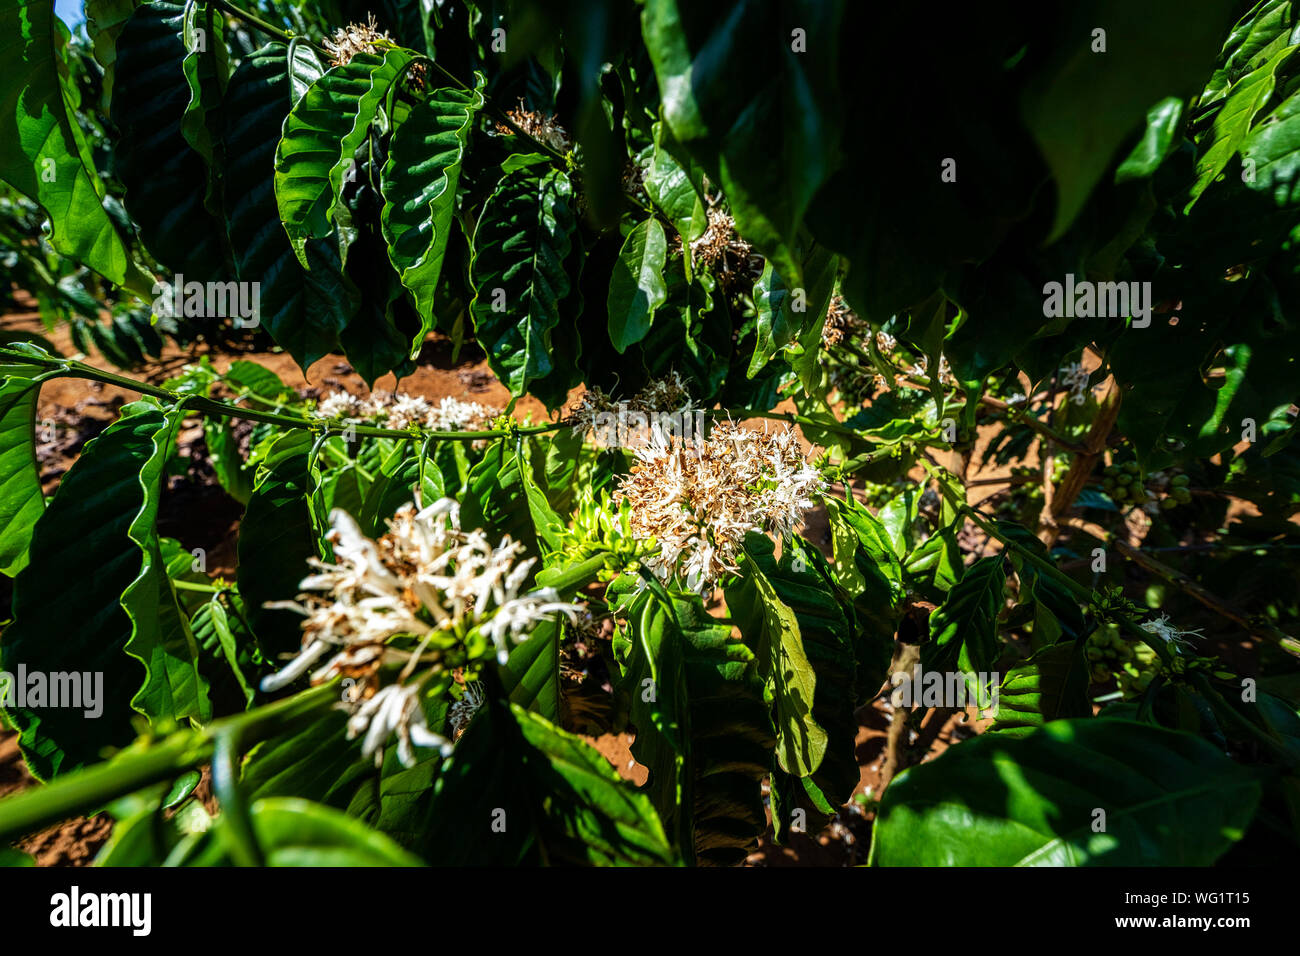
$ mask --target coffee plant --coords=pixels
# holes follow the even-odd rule
[[[39,786],[0,802],[0,838],[9,841],[74,815],[108,808],[116,823],[101,864],[739,864],[759,847],[861,820],[873,865],[1200,865],[1292,859],[1300,839],[1300,622],[1296,357],[1300,352],[1300,18],[1292,0],[1055,4],[938,7],[803,0],[381,0],[86,0],[84,31],[73,38],[45,0],[0,3],[1,244],[13,282],[58,317],[80,316],[110,372],[30,336],[0,345],[0,569],[12,579],[12,611],[0,637],[3,713]],[[305,397],[257,362],[196,360],[161,383],[123,374],[163,348],[159,330],[234,348],[263,336],[302,367],[339,355],[368,382],[412,373],[431,334],[482,355],[513,398],[505,409],[405,393]],[[158,531],[185,421],[199,421],[219,485],[243,507],[233,577],[208,574],[205,555]],[[139,394],[83,451],[46,501],[35,454],[41,387],[71,376]],[[857,714],[875,706],[891,720],[883,793],[861,791]],[[590,740],[626,730],[646,783],[622,780]],[[964,712],[934,760],[910,746],[923,727]],[[537,421],[514,412],[527,395],[550,413]]]

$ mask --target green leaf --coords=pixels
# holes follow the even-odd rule
[[[228,419],[204,418],[204,437],[209,459],[219,483],[234,500],[246,505],[252,490],[252,476],[244,466],[244,461],[240,454],[239,447]]]
[[[844,504],[827,495],[825,501],[833,542],[833,558],[829,570],[833,579],[849,596],[855,624],[853,630],[853,655],[856,662],[855,695],[857,703],[862,704],[876,694],[885,678],[893,655],[903,593],[901,568],[887,541],[886,534],[873,515],[853,499]]]
[[[79,103],[65,57],[69,34],[48,0],[6,3],[0,11],[0,60],[6,64],[4,81],[0,89],[0,177],[43,207],[52,222],[49,240],[55,251],[87,266],[119,285],[142,297],[150,297],[152,280],[132,259],[127,246],[104,207],[105,188],[93,163],[88,142],[73,114]]]
[[[331,708],[322,712],[305,715],[279,730],[275,737],[258,745],[245,757],[239,783],[250,801],[276,797],[298,797],[346,810],[362,778],[375,772],[373,760],[361,756],[361,739],[346,739],[348,713],[345,709]]]
[[[278,403],[291,402],[296,399],[295,394],[274,371],[256,362],[241,360],[233,361],[223,376],[227,384],[243,393],[249,393],[265,400]]]
[[[207,677],[215,699],[222,683],[233,678],[246,708],[251,706],[255,697],[255,685],[249,683],[249,677],[255,676],[250,658],[256,644],[244,625],[242,614],[238,614],[232,619],[216,594],[212,599],[201,605],[190,619],[190,625],[196,642],[214,664],[219,660],[226,668]]]
[[[461,521],[464,528],[481,528],[495,541],[506,535],[524,544],[528,553],[535,555],[539,552],[537,537],[522,482],[520,469],[515,465],[515,452],[506,445],[507,438],[494,440],[486,450],[482,459],[475,464],[470,471],[465,492],[461,497]]]
[[[701,192],[702,173],[696,168],[688,172],[661,143],[665,137],[671,138],[661,123],[654,123],[656,143],[649,165],[644,174],[643,183],[647,194],[651,200],[669,219],[687,244],[703,235],[708,226],[707,210]]]
[[[737,583],[725,590],[727,603],[746,643],[757,657],[759,671],[773,698],[777,731],[777,756],[782,770],[797,776],[810,776],[822,763],[828,744],[827,731],[813,718],[814,694],[817,678],[805,647],[803,626],[810,617],[814,623],[820,614],[812,605],[813,598],[799,608],[808,615],[803,619],[782,597],[773,578],[777,573],[772,542],[764,536],[752,532],[747,538],[740,562],[741,575]]]
[[[268,867],[414,867],[423,865],[419,859],[406,852],[385,834],[370,829],[341,811],[306,800],[286,797],[260,799],[252,805],[249,812],[254,834]],[[202,865],[214,865],[215,860],[205,859]]]
[[[290,610],[263,608],[265,602],[295,599],[300,592],[299,583],[309,572],[308,557],[319,557],[309,503],[311,491],[307,460],[312,441],[308,433],[296,431],[283,434],[271,447],[241,521],[237,549],[237,583],[247,606],[247,618],[263,654],[278,665],[278,654],[297,651],[301,645],[301,617]]]
[[[1047,646],[1011,668],[1003,679],[998,695],[998,705],[994,721],[988,731],[1010,736],[1023,736],[1053,720],[1092,716],[1092,707],[1089,695],[1090,673],[1084,653],[1085,640],[1077,640]]]
[[[92,43],[94,59],[103,68],[102,94],[100,108],[106,114],[111,100],[116,53],[115,42],[138,3],[138,0],[85,0],[86,33]]]
[[[615,654],[622,672],[620,684],[631,699],[631,719],[638,731],[631,752],[650,772],[645,789],[672,839],[687,861],[707,865],[739,864],[752,850],[767,822],[759,785],[771,768],[774,734],[752,650],[707,613],[699,596],[685,593],[668,594],[654,582],[637,594],[632,576],[621,577],[610,586],[609,599],[628,612],[629,630],[615,635]]]
[[[35,450],[35,418],[41,382],[52,375],[32,367],[32,378],[8,374],[0,388],[0,571],[12,578],[27,565],[28,548],[35,523],[45,510],[45,501],[40,482]]]
[[[260,317],[268,332],[304,369],[338,347],[338,336],[356,311],[356,292],[342,275],[337,244],[326,239],[307,242],[304,247],[310,271],[303,268],[280,224],[271,170],[283,123],[293,103],[291,81],[299,85],[320,74],[320,67],[308,45],[294,45],[292,57],[284,44],[270,44],[247,57],[231,77],[225,100],[225,149],[231,160],[226,169],[225,208],[238,278],[242,282],[260,282]]]
[[[412,295],[422,322],[421,329],[412,342],[410,357],[415,358],[427,332],[435,325],[434,303],[455,209],[457,188],[474,118],[483,105],[481,88],[469,93],[449,88],[437,90],[415,105],[394,132],[383,169],[381,187],[385,203],[380,217],[391,263]]]
[[[572,204],[572,187],[567,177],[558,170],[530,166],[504,174],[484,209],[474,234],[471,280],[475,293],[471,306],[476,338],[487,354],[492,369],[515,397],[524,394],[531,382],[545,377],[557,368],[551,356],[552,335],[560,320],[560,303],[570,293],[570,281],[564,266],[577,224]]]
[[[420,474],[419,458],[407,455],[407,442],[402,442],[394,448],[379,470],[368,489],[360,512],[354,515],[364,534],[376,538],[387,531],[387,522],[401,506],[414,501],[414,489]],[[324,513],[318,517],[322,520],[328,519],[328,514]]]
[[[162,415],[162,425],[151,435],[152,452],[140,471],[139,479],[144,493],[143,504],[127,531],[127,536],[143,556],[143,564],[134,580],[122,592],[121,603],[132,623],[132,635],[123,650],[143,663],[147,680],[131,700],[131,706],[155,722],[188,717],[206,723],[212,716],[207,684],[199,670],[199,648],[166,569],[156,530],[156,521],[167,461],[172,453],[185,413],[183,407],[175,406]]]
[[[1154,104],[1170,96],[1185,97],[1193,93],[1212,63],[1232,6],[1229,0],[1212,0],[1192,19],[1178,0],[1155,0],[1139,9],[1121,0],[1099,0],[1091,5],[1071,7],[1061,28],[1069,40],[1060,59],[1051,60],[1027,86],[1022,115],[1056,180],[1057,200],[1051,239],[1060,237],[1080,213],[1092,190],[1112,161],[1116,151]],[[1105,53],[1093,49],[1099,41],[1093,31],[1104,24]]]
[[[1226,96],[1230,85],[1257,68],[1280,48],[1291,44],[1295,16],[1292,7],[1292,0],[1261,0],[1233,26],[1220,54],[1218,67],[1198,99],[1201,107],[1211,106]]]
[[[561,711],[559,665],[559,653],[561,626],[557,620],[546,620],[537,624],[532,634],[512,650],[506,663],[499,670],[503,687],[511,702],[536,713],[555,723],[560,721]]]
[[[209,113],[219,110],[229,78],[229,54],[223,37],[224,23],[214,7],[202,0],[186,0],[181,37],[186,51],[182,66],[190,95],[181,122],[181,130],[185,140],[204,160],[208,174],[204,205],[218,219],[223,216],[221,199],[223,171],[227,163],[219,124],[209,121]]]
[[[680,146],[698,161],[727,197],[738,228],[794,287],[805,284],[796,247],[799,230],[812,198],[838,166],[841,120],[838,76],[842,3],[764,0],[731,8],[674,0],[648,0],[642,11],[642,33],[658,79],[664,120]],[[805,52],[796,52],[792,38],[796,29],[803,32]]]
[[[628,233],[621,249],[611,277],[607,301],[608,325],[611,342],[620,354],[644,338],[649,331],[656,310],[667,301],[668,293],[663,274],[667,256],[667,245],[663,228],[652,215],[639,223]]]
[[[1041,572],[1036,565],[1024,559],[1016,549],[1008,549],[1007,553],[1020,580],[1020,603],[1032,603],[1034,607],[1034,647],[1039,647],[1054,643],[1063,637],[1072,640],[1084,636],[1086,627],[1084,615],[1074,595],[1056,579]],[[1044,561],[1052,563],[1046,547],[1029,529],[1010,521],[1001,520],[996,523],[1000,531],[1014,542]]]
[[[795,372],[804,391],[810,396],[819,394],[818,388],[825,370],[822,360],[822,333],[840,262],[826,247],[814,244],[804,261],[804,279],[807,284],[805,313],[795,323],[798,331],[793,342],[787,348],[790,363]]]
[[[801,263],[804,280],[810,287],[788,287],[770,261],[764,264],[763,272],[755,285],[754,300],[757,312],[757,342],[746,374],[751,379],[764,370],[775,355],[796,342],[799,359],[793,362],[804,388],[812,394],[823,368],[818,357],[822,354],[821,335],[836,275],[836,259],[825,247],[816,246]]]
[[[967,567],[944,601],[930,616],[930,640],[923,645],[922,657],[924,669],[939,671],[959,670],[969,675],[991,671],[1000,656],[1001,646],[998,637],[998,616],[1003,608],[1006,577],[1003,568],[1003,555],[983,557]],[[975,689],[971,676],[966,681]]]
[[[1142,138],[1116,170],[1115,180],[1117,184],[1152,176],[1166,158],[1179,138],[1185,102],[1179,97],[1168,97],[1151,107],[1147,114],[1147,126]]]
[[[566,523],[552,508],[534,473],[535,466],[531,458],[531,440],[525,436],[520,439],[515,462],[539,543],[544,543],[548,553],[562,551],[564,544]]]
[[[621,780],[595,748],[516,705],[505,706],[490,695],[444,765],[436,782],[431,826],[416,849],[434,865],[665,865],[677,862],[648,797]]]
[[[823,555],[804,538],[791,537],[771,580],[783,601],[796,611],[806,654],[817,678],[812,716],[828,735],[824,760],[812,775],[802,780],[803,787],[819,811],[830,815],[849,799],[860,778],[855,742],[859,723],[854,715],[860,699],[880,689],[892,651],[892,631],[886,641],[864,642],[855,639],[858,628],[852,606],[834,582],[833,574]],[[864,695],[858,692],[862,684],[873,685]],[[858,673],[859,669],[872,671],[866,679]],[[859,668],[858,652],[867,651]]]
[[[871,859],[880,866],[1153,866],[1205,866],[1213,864],[1243,833],[1255,812],[1262,788],[1257,777],[1222,754],[1217,747],[1192,735],[1123,719],[1057,720],[1020,738],[988,734],[954,747],[936,759],[903,772],[885,792],[876,825]],[[1096,810],[1105,811],[1105,832],[1095,832]]]
[[[123,416],[90,442],[62,480],[58,490],[33,530],[29,562],[14,582],[13,620],[0,643],[0,669],[16,675],[21,667],[32,673],[102,674],[102,692],[95,704],[103,711],[95,720],[84,719],[83,708],[7,707],[5,712],[20,734],[19,743],[33,773],[43,780],[99,760],[104,747],[123,747],[134,738],[132,702],[146,681],[162,677],[145,673],[135,659],[124,652],[133,635],[124,593],[150,569],[139,543],[145,536],[138,519],[145,508],[156,508],[160,487],[159,460],[148,471],[153,483],[147,488],[141,477],[160,450],[153,439],[166,429],[164,415],[151,400],[125,406]],[[68,628],[68,620],[78,621],[78,627]]]
[[[204,157],[187,142],[182,126],[192,97],[184,65],[188,54],[183,40],[184,6],[156,0],[138,7],[117,39],[111,117],[120,134],[114,147],[114,171],[125,189],[124,205],[137,226],[141,242],[159,262],[190,280],[215,281],[230,278],[225,225],[204,206],[209,193],[209,175]],[[212,44],[225,43],[219,35],[209,39]]]
[[[349,63],[333,67],[312,84],[286,117],[275,160],[274,188],[280,218],[303,267],[310,268],[305,249],[308,240],[328,237],[348,169],[387,96],[417,56],[410,51],[392,47],[381,57],[359,52]]]
[[[1201,144],[1203,149],[1196,166],[1197,180],[1189,191],[1188,210],[1204,191],[1223,171],[1248,138],[1257,115],[1270,101],[1277,83],[1278,72],[1296,51],[1298,47],[1288,47],[1280,51],[1265,64],[1233,85],[1226,100],[1214,116],[1212,127]]]

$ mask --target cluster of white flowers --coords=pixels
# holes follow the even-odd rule
[[[521,560],[523,546],[506,536],[494,547],[482,531],[461,531],[458,503],[445,498],[423,509],[408,503],[389,523],[389,532],[375,541],[367,538],[346,511],[331,511],[331,540],[335,563],[311,562],[316,571],[300,583],[304,592],[296,602],[275,602],[267,606],[294,610],[304,615],[302,651],[277,673],[262,680],[263,691],[279,690],[310,671],[313,684],[341,675],[360,681],[362,690],[349,696],[356,708],[348,727],[350,736],[366,733],[364,753],[372,753],[395,732],[400,737],[399,755],[409,764],[410,746],[447,746],[447,741],[425,728],[417,683],[379,687],[379,669],[384,658],[406,662],[403,679],[420,663],[432,665],[426,678],[438,670],[446,643],[435,638],[465,639],[474,628],[495,646],[499,662],[504,662],[515,640],[555,612],[574,617],[578,609],[549,587],[520,594],[535,559]],[[420,639],[414,651],[401,651],[387,642],[398,635]]]
[[[359,398],[345,391],[335,391],[321,400],[314,413],[317,417],[327,419],[380,419],[386,427],[405,430],[417,425],[437,431],[477,430],[500,414],[500,410],[487,407],[475,402],[464,402],[451,397],[444,397],[438,405],[432,405],[424,398],[403,393],[376,392],[368,399]]]
[[[636,539],[655,539],[660,549],[645,562],[664,581],[680,568],[689,586],[700,591],[724,573],[734,572],[746,532],[757,530],[790,535],[825,484],[820,472],[805,460],[792,427],[762,433],[727,423],[718,423],[707,440],[693,442],[659,438],[635,452],[639,463],[622,481],[618,493],[631,504],[630,526]]]
[[[1090,372],[1077,362],[1065,366],[1060,371],[1060,377],[1062,384],[1070,390],[1070,400],[1076,405],[1081,405],[1085,403],[1090,392],[1089,386]]]

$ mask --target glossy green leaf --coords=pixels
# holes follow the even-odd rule
[[[99,760],[105,747],[122,747],[134,738],[132,703],[146,681],[165,679],[163,674],[147,674],[136,658],[124,652],[134,633],[123,592],[151,573],[153,557],[140,550],[146,535],[140,516],[148,508],[156,508],[161,464],[155,436],[167,430],[164,415],[152,401],[144,401],[125,407],[123,417],[86,445],[33,530],[29,563],[14,580],[14,619],[0,643],[0,668],[16,675],[20,666],[31,672],[103,675],[98,718],[86,720],[82,708],[10,707],[5,711],[20,733],[20,745],[33,773],[43,780]],[[154,639],[150,651],[159,649],[159,632],[140,619],[136,641]],[[151,666],[181,664],[182,660],[160,660],[149,653]],[[150,462],[150,485],[141,478]],[[65,587],[70,579],[83,583],[76,589]],[[63,640],[49,641],[49,634],[64,634]],[[75,629],[66,627],[70,618],[80,623]]]
[[[773,556],[774,546],[768,538],[752,532],[747,538],[738,582],[726,590],[728,605],[746,643],[757,656],[759,672],[772,694],[777,732],[777,757],[783,770],[797,776],[811,775],[821,764],[828,746],[827,731],[813,718],[814,694],[817,678],[806,647],[804,627],[828,611],[813,605],[825,597],[801,594],[798,611],[784,600],[774,577],[778,573]]]
[[[1209,2],[1196,18],[1187,18],[1184,6],[1174,0],[1157,0],[1139,9],[1121,0],[1101,0],[1093,4],[1071,8],[1064,28],[1069,39],[1062,58],[1044,65],[1036,81],[1027,87],[1022,113],[1056,180],[1057,202],[1051,237],[1058,238],[1078,216],[1092,190],[1114,158],[1115,150],[1142,120],[1150,106],[1169,96],[1190,96],[1211,66],[1232,6],[1228,0]]]
[[[767,821],[759,786],[770,769],[775,739],[753,653],[733,635],[730,627],[711,618],[698,595],[670,594],[653,584],[637,593],[635,580],[626,575],[610,585],[609,598],[627,611],[629,628],[615,636],[615,653],[622,671],[621,685],[631,702],[631,719],[637,730],[631,753],[650,771],[646,789],[670,836],[687,861],[705,865],[739,864],[753,848]]]
[[[1258,69],[1234,83],[1225,101],[1216,113],[1197,162],[1197,180],[1190,190],[1189,208],[1211,183],[1221,174],[1232,158],[1242,147],[1250,133],[1258,115],[1270,101],[1276,86],[1279,72],[1283,66],[1297,52],[1297,47],[1285,47]]]
[[[838,69],[840,46],[838,32],[844,6],[838,2],[755,2],[731,9],[676,0],[649,0],[642,9],[642,33],[659,81],[664,119],[677,143],[700,163],[727,197],[739,230],[769,259],[793,287],[804,285],[796,237],[814,195],[836,169],[841,132]],[[796,49],[795,30],[803,36],[803,53]]]
[[[0,60],[6,64],[4,83],[0,88],[0,177],[45,208],[52,224],[50,241],[56,251],[90,267],[113,282],[143,297],[151,296],[152,279],[134,262],[128,248],[102,203],[106,192],[91,158],[89,145],[72,113],[78,105],[65,57],[69,34],[48,0],[24,0],[5,4],[0,13]]]
[[[229,78],[229,54],[224,40],[222,15],[205,0],[185,0],[181,36],[186,51],[182,65],[190,96],[181,120],[181,130],[185,140],[204,160],[207,170],[207,189],[205,195],[205,207],[219,219],[222,215],[222,178],[226,160],[219,122],[209,118],[209,113],[219,110]]]
[[[446,87],[435,91],[415,105],[393,134],[381,184],[385,201],[381,221],[390,259],[406,289],[410,291],[422,321],[420,332],[412,341],[410,357],[415,358],[427,332],[435,325],[434,305],[455,209],[457,188],[474,119],[483,106],[481,91],[467,93]]]
[[[1084,640],[1059,643],[1042,648],[1029,658],[1011,667],[1002,680],[998,693],[998,704],[994,722],[988,731],[1014,736],[1023,736],[1036,728],[1056,719],[1092,716],[1092,706],[1089,696],[1090,672],[1084,653]]]
[[[668,218],[687,243],[699,238],[708,228],[707,209],[701,194],[700,183],[702,175],[697,168],[688,173],[667,148],[657,144],[666,136],[671,137],[660,123],[655,123],[656,144],[643,178],[645,190],[652,201]]]
[[[958,670],[969,675],[991,672],[1000,654],[1001,646],[998,637],[998,615],[1002,612],[1006,579],[1001,555],[981,558],[967,568],[948,594],[947,599],[929,616],[930,639],[922,648],[923,666],[928,670],[944,671]]]
[[[474,233],[471,278],[475,293],[471,306],[476,338],[488,356],[491,368],[516,397],[525,393],[530,382],[547,377],[557,367],[551,354],[553,334],[560,320],[561,301],[570,293],[570,280],[564,269],[576,224],[571,185],[566,175],[557,170],[529,166],[504,174],[484,209]]]
[[[132,623],[132,634],[123,651],[141,661],[146,671],[145,683],[131,700],[131,706],[156,722],[189,718],[206,723],[212,716],[207,684],[199,669],[199,648],[168,574],[156,530],[157,515],[167,461],[174,448],[185,413],[183,408],[174,408],[162,415],[162,424],[151,436],[153,448],[138,477],[144,492],[143,504],[126,533],[144,559],[135,579],[122,591],[121,603]]]
[[[562,627],[557,620],[546,620],[537,624],[532,634],[511,650],[507,663],[500,668],[501,682],[510,702],[536,713],[557,724],[561,717],[559,655]]]
[[[13,578],[28,562],[28,548],[34,525],[44,511],[45,501],[41,486],[35,448],[35,420],[41,380],[50,375],[32,367],[32,378],[9,374],[0,387],[0,571]]]
[[[120,134],[114,149],[114,171],[126,189],[124,204],[138,228],[141,241],[153,256],[172,271],[185,275],[187,281],[228,281],[231,277],[225,225],[205,207],[209,180],[205,157],[188,143],[183,127],[192,96],[184,65],[188,53],[183,40],[184,6],[159,0],[138,6],[118,38],[111,117]],[[224,42],[219,36],[212,43]]]
[[[338,810],[303,799],[287,797],[269,797],[253,803],[249,811],[253,831],[268,867],[414,867],[422,865],[420,860],[405,851],[384,834],[370,829]],[[216,861],[210,858],[203,861],[204,865],[213,865]]]
[[[886,790],[877,820],[872,860],[880,866],[1093,866],[1210,865],[1241,837],[1260,799],[1260,779],[1222,754],[1217,747],[1190,734],[1124,720],[1088,718],[1053,722],[1020,738],[989,734],[952,748],[937,759],[904,771]],[[1098,829],[1098,811],[1104,811],[1104,830]]]
[[[359,53],[346,64],[335,66],[318,78],[295,104],[286,119],[275,159],[275,194],[280,218],[302,266],[311,267],[305,249],[307,241],[329,236],[345,178],[383,102],[416,56],[410,51],[392,47],[381,57],[367,53]]]
[[[1184,113],[1184,101],[1177,97],[1168,97],[1151,107],[1147,114],[1147,126],[1142,138],[1116,170],[1115,183],[1121,183],[1151,176],[1167,157],[1179,137]]]
[[[307,558],[319,557],[309,504],[311,490],[307,462],[312,439],[306,432],[287,432],[274,443],[263,465],[241,522],[237,548],[237,582],[247,607],[247,617],[263,654],[278,667],[280,654],[297,651],[301,644],[301,616],[287,610],[263,608],[265,602],[294,600],[300,592],[299,583],[309,572]]]
[[[309,46],[294,45],[292,57],[284,44],[269,44],[246,58],[232,76],[225,97],[225,145],[230,162],[226,170],[225,206],[237,274],[241,282],[260,282],[260,318],[269,334],[304,368],[338,347],[338,336],[357,309],[356,292],[342,275],[337,244],[325,239],[307,242],[303,248],[310,269],[303,269],[279,221],[271,171],[283,123],[293,103],[291,81],[298,84],[320,75],[320,66]]]
[[[669,865],[676,860],[648,798],[621,779],[592,746],[516,705],[505,706],[488,698],[436,779],[432,826],[417,849],[434,865]]]
[[[607,305],[610,340],[619,353],[623,353],[632,345],[644,339],[650,328],[655,312],[667,299],[667,288],[663,275],[667,254],[667,245],[663,228],[654,217],[648,217],[634,227],[628,234],[619,253],[610,282]]]

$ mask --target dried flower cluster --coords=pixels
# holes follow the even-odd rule
[[[633,159],[629,159],[624,168],[621,178],[621,185],[624,192],[635,200],[643,204],[649,202],[649,197],[645,190],[644,182],[645,168]]]
[[[424,509],[408,503],[389,521],[389,531],[377,540],[367,538],[346,511],[333,510],[329,536],[336,563],[310,562],[317,572],[302,580],[299,601],[269,604],[304,615],[302,649],[288,664],[262,682],[263,691],[276,691],[310,672],[313,685],[341,675],[354,680],[349,737],[366,734],[363,750],[369,756],[396,732],[403,761],[411,763],[410,745],[448,747],[449,742],[425,726],[419,691],[422,684],[442,670],[444,650],[467,641],[475,629],[503,662],[515,641],[553,613],[575,616],[577,608],[549,588],[520,594],[535,559],[521,560],[524,546],[505,537],[494,548],[482,531],[461,531],[457,502],[443,499]],[[383,660],[405,662],[403,681],[419,664],[430,665],[418,681],[380,687],[379,672]],[[415,641],[414,651],[404,651],[389,642],[404,635]]]
[[[840,344],[846,337],[862,331],[867,326],[850,307],[841,295],[835,293],[830,300],[822,333],[823,346],[829,348]]]
[[[533,111],[527,109],[521,97],[517,107],[506,111],[506,115],[521,131],[561,153],[568,153],[573,147],[573,142],[570,136],[559,124],[554,116]],[[493,131],[502,135],[512,135],[515,131],[505,124],[497,123]]]
[[[499,414],[501,410],[486,407],[476,402],[464,402],[451,397],[444,397],[436,407],[423,398],[402,393],[375,393],[367,400],[343,391],[336,391],[322,400],[315,411],[316,417],[328,419],[380,419],[386,427],[403,430],[416,426],[421,426],[437,431],[480,430]]]
[[[939,379],[942,384],[954,387],[958,384],[945,356],[940,354]],[[928,358],[922,354],[915,364],[909,368],[907,374],[915,378],[928,378],[929,374],[928,367]],[[916,386],[906,385],[902,386],[910,388]]]
[[[596,429],[599,416],[617,413],[620,409],[649,414],[674,414],[694,411],[693,401],[684,381],[678,372],[673,371],[661,378],[653,379],[630,399],[622,402],[615,400],[598,387],[588,388],[578,403],[570,410],[568,418],[573,427],[586,432]]]
[[[707,215],[708,225],[704,232],[690,243],[692,258],[703,268],[712,268],[716,276],[726,285],[743,280],[753,281],[762,273],[762,260],[753,251],[752,246],[737,233],[733,217],[719,206],[710,205]],[[678,236],[675,243],[675,251],[680,249],[682,237]]]
[[[340,66],[351,62],[358,53],[365,53],[375,55],[382,55],[382,50],[395,45],[388,33],[377,30],[377,22],[372,12],[365,24],[350,24],[336,30],[332,36],[324,41],[323,45],[329,56],[330,66]]]
[[[631,504],[631,528],[636,539],[655,539],[660,549],[646,564],[664,581],[680,569],[690,587],[700,590],[726,573],[734,572],[746,532],[756,530],[789,535],[798,525],[804,512],[814,505],[813,497],[825,486],[819,471],[804,459],[795,431],[788,426],[766,434],[720,422],[705,441],[656,440],[636,452],[639,463],[620,485],[619,494]]]

